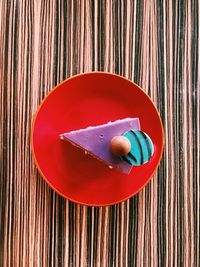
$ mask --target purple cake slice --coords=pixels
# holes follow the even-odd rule
[[[60,137],[62,139],[68,141],[74,145],[81,148],[94,157],[102,161],[106,164],[111,168],[115,168],[124,173],[129,174],[132,168],[132,166],[123,160],[119,157],[112,154],[110,148],[110,143],[113,137],[116,136],[122,135],[122,134],[131,130],[140,130],[140,123],[138,118],[125,118],[127,119],[118,120],[113,122],[109,122],[106,124],[101,125],[92,127],[91,126],[87,128],[73,131],[61,134]]]

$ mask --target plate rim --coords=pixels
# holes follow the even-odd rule
[[[77,204],[86,206],[91,207],[102,207],[115,205],[124,202],[138,194],[150,181],[155,174],[160,164],[162,158],[164,147],[165,142],[164,129],[161,118],[160,114],[157,109],[154,103],[151,99],[149,95],[137,84],[129,79],[123,76],[111,72],[97,71],[92,71],[90,72],[80,73],[69,77],[64,80],[51,89],[47,95],[42,100],[34,113],[32,117],[30,136],[31,149],[34,162],[40,174],[44,180],[48,185],[52,189],[61,196],[67,200],[68,200]],[[87,75],[91,75],[92,74],[99,74],[115,76],[129,82],[141,90],[141,91],[150,101],[152,105],[158,116],[160,125],[161,125],[162,135],[162,144],[160,156],[158,160],[152,175],[150,175],[146,182],[146,183],[132,194],[127,197],[117,201],[102,204],[92,203],[86,203],[76,200],[70,198],[62,193],[53,186],[44,174],[41,169],[37,160],[34,149],[33,139],[33,135],[36,119],[38,114],[47,98],[59,87],[67,81],[78,77]]]

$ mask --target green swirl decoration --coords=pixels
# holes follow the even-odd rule
[[[150,159],[154,152],[154,147],[152,141],[148,135],[142,131],[136,130],[131,130],[131,131],[124,133],[123,136],[124,136],[129,139],[129,140],[131,144],[131,149],[129,153],[125,156],[121,157],[122,159],[123,160],[130,164],[130,165],[137,166],[147,163]]]

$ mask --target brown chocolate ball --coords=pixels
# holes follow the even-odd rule
[[[124,156],[128,154],[130,152],[131,148],[131,144],[129,140],[124,136],[115,136],[112,140],[111,139],[110,148],[113,154],[117,156]]]

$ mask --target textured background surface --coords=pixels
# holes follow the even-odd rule
[[[199,41],[200,29],[200,1],[153,1],[82,1],[30,0],[10,1],[0,0],[0,162],[0,266],[20,267],[51,266],[146,266],[200,266],[199,239],[200,189],[199,181],[200,173],[200,133],[200,69],[199,65],[200,45]],[[164,155],[159,170],[147,187],[135,197],[119,205],[101,208],[88,208],[73,204],[60,197],[42,180],[33,163],[29,145],[31,121],[34,111],[53,86],[71,75],[92,70],[103,70],[121,74],[139,84],[152,98],[159,110],[164,124],[166,139]]]

